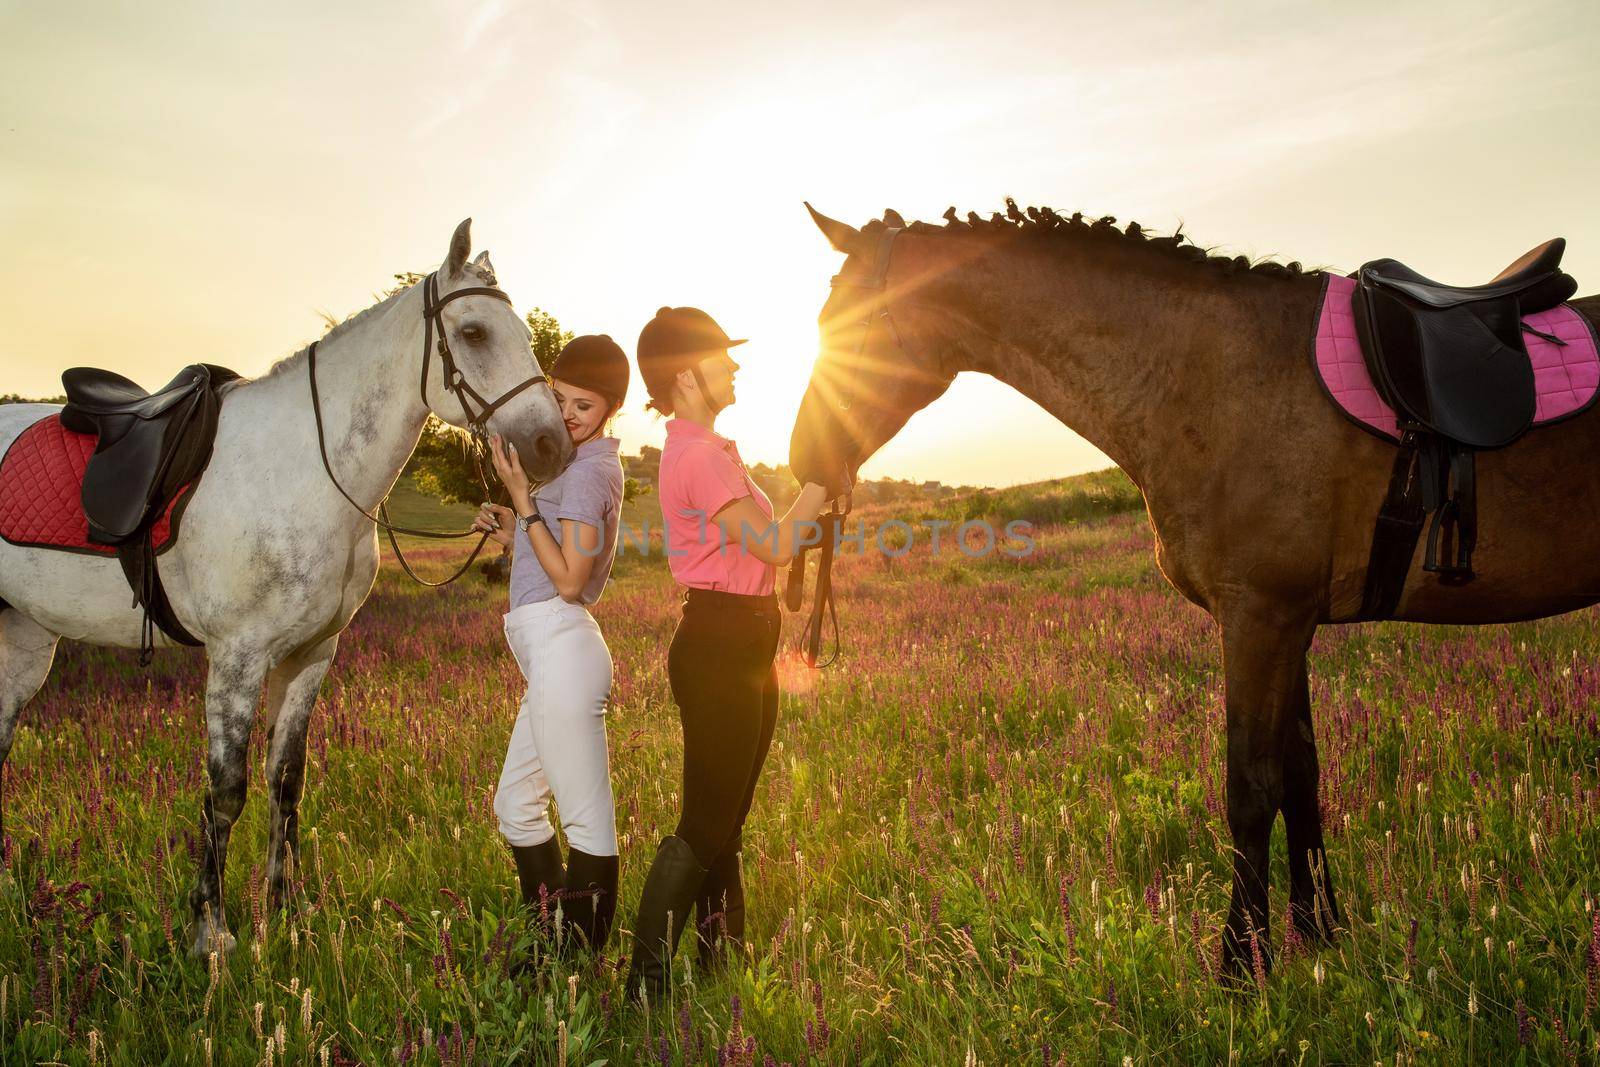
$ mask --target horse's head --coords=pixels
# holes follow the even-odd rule
[[[433,290],[425,293],[425,315],[431,317],[434,351],[425,354],[423,394],[431,410],[446,422],[463,429],[502,434],[516,449],[524,470],[533,481],[547,480],[559,472],[571,453],[571,441],[551,388],[530,347],[531,331],[499,288],[486,250],[471,261],[470,218],[456,228],[445,260],[432,280]]]
[[[790,467],[799,482],[818,482],[835,495],[851,485],[861,464],[903,427],[911,415],[939,397],[954,379],[940,359],[944,348],[936,327],[937,314],[913,313],[930,274],[897,238],[904,224],[894,212],[860,230],[822,215],[806,206],[833,248],[847,256],[819,317],[821,348],[791,436]]]

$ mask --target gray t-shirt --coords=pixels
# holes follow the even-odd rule
[[[535,505],[558,544],[563,536],[562,519],[571,519],[590,525],[602,533],[599,549],[589,578],[580,596],[582,604],[594,604],[599,598],[610,573],[617,541],[624,484],[617,437],[599,437],[579,445],[565,469],[555,478],[539,487],[534,494]],[[510,580],[510,604],[512,608],[549,599],[558,595],[554,585],[540,564],[527,535],[518,524],[514,527],[513,558]]]

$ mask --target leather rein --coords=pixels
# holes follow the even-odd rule
[[[824,533],[821,543],[812,606],[797,646],[809,668],[822,669],[835,662],[840,652],[839,630],[832,584],[832,566],[837,543],[840,538],[840,523],[852,510],[852,494],[848,491],[833,501],[828,516],[831,528]],[[905,347],[890,311],[887,300],[887,278],[894,240],[902,231],[903,227],[888,227],[880,234],[871,271],[865,278],[847,276],[842,270],[830,279],[830,288],[851,287],[875,293],[868,306],[855,351],[856,363],[862,362],[874,322],[881,320],[897,349],[904,353]],[[799,611],[804,600],[805,556],[812,546],[799,548],[791,563],[785,591],[785,604],[791,612]],[[826,660],[819,661],[824,618],[832,623],[833,647]],[[844,397],[837,402],[840,411],[849,410],[850,400]]]
[[[316,372],[316,341],[308,349],[308,369],[312,402],[322,463],[331,483],[353,508],[386,531],[394,553],[408,577],[432,589],[452,583],[469,569],[487,542],[488,532],[470,528],[457,532],[436,532],[403,527],[388,521],[387,496],[379,503],[375,514],[368,512],[344,489],[333,472],[327,450]],[[425,335],[419,392],[425,406],[432,410],[428,400],[428,382],[431,356],[436,347],[441,362],[446,390],[454,394],[467,419],[475,468],[487,496],[492,494],[481,461],[488,442],[487,421],[502,405],[531,386],[548,380],[542,370],[512,388],[489,402],[466,381],[449,347],[441,310],[451,301],[468,296],[488,296],[514,306],[510,297],[500,289],[490,286],[463,287],[438,298],[437,272],[432,273],[423,282]],[[396,533],[437,540],[458,539],[480,533],[479,541],[463,564],[443,581],[428,581],[417,574],[405,558],[396,539]],[[436,324],[438,336],[436,346],[433,339]]]

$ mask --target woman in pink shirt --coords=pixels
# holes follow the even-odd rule
[[[669,679],[684,733],[683,808],[675,832],[662,840],[645,883],[633,928],[635,942],[628,984],[631,993],[659,1002],[682,929],[692,904],[696,916],[701,967],[713,968],[743,936],[744,900],[740,874],[741,833],[775,726],[779,693],[774,663],[782,621],[774,588],[775,567],[789,561],[806,526],[825,506],[823,487],[807,483],[783,519],[774,522],[771,501],[750,477],[733,442],[713,432],[717,414],[733,401],[736,364],[728,350],[736,345],[707,313],[693,308],[661,308],[640,335],[636,357],[654,409],[669,416],[658,481],[671,573],[685,589],[682,615],[668,654]]]

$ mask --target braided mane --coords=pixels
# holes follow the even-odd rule
[[[995,212],[987,220],[970,211],[963,220],[953,206],[943,214],[943,225],[917,221],[908,224],[892,209],[886,211],[883,219],[868,223],[862,232],[876,232],[887,226],[901,226],[911,233],[948,235],[962,232],[1027,235],[1062,241],[1107,240],[1140,244],[1189,263],[1228,274],[1247,274],[1288,279],[1325,273],[1322,269],[1307,270],[1298,262],[1280,263],[1267,257],[1254,261],[1245,256],[1214,255],[1210,249],[1193,244],[1181,229],[1169,235],[1156,235],[1135,221],[1120,229],[1111,215],[1092,220],[1077,212],[1065,217],[1049,207],[1020,208],[1014,199],[1007,197],[1005,213]]]

